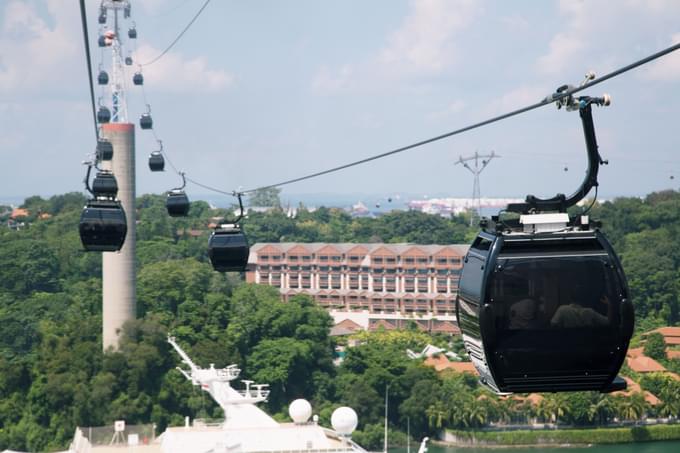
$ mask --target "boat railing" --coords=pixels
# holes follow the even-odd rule
[[[269,394],[270,394],[270,390],[260,389],[250,389],[246,390],[236,390],[240,395],[246,398],[253,399],[263,398],[264,399],[268,398]]]

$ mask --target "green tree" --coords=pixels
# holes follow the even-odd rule
[[[662,360],[666,359],[666,352],[665,354],[666,346],[665,341],[663,335],[657,332],[647,335],[643,350],[645,355],[654,359],[658,360]]]

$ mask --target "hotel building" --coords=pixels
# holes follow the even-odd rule
[[[258,243],[251,247],[246,282],[267,284],[278,288],[284,300],[298,294],[309,294],[320,305],[327,308],[337,324],[348,319],[367,329],[374,329],[381,326],[388,329],[404,327],[411,321],[426,330],[459,334],[455,316],[455,299],[464,256],[467,251],[468,245],[444,245],[328,243]]]

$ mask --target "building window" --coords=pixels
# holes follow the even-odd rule
[[[331,258],[333,262],[341,262],[342,260],[341,256],[337,255],[333,255],[335,256],[331,256],[333,257]]]
[[[304,262],[308,262],[311,261],[311,256],[307,255],[303,255],[302,257],[302,261]]]
[[[349,256],[349,261],[353,263],[360,261],[360,256],[352,255]]]
[[[359,272],[360,268],[358,267],[351,267],[348,269],[352,272]]]
[[[385,262],[388,264],[394,264],[396,263],[396,259],[392,257],[389,257],[385,259]]]
[[[311,288],[311,282],[309,277],[303,277],[302,280],[301,284],[302,288],[307,289]]]
[[[428,262],[428,258],[424,257],[420,257],[417,259],[417,263],[420,264],[427,264]]]
[[[341,266],[333,266],[332,265],[331,270],[335,272],[339,272],[343,269],[342,268]]]
[[[318,267],[319,271],[324,272],[328,272],[329,268],[328,266],[320,266]]]
[[[382,264],[383,262],[383,261],[382,257],[373,257],[372,261],[374,262],[372,263],[378,263]]]
[[[461,263],[461,259],[457,257],[453,258],[450,258],[449,261],[452,264],[456,265],[460,265]]]
[[[279,261],[281,260],[281,256],[279,255],[272,255],[271,258],[273,261]]]
[[[258,259],[261,261],[268,261],[269,259],[269,255],[258,255]]]
[[[446,275],[448,272],[448,270],[446,269],[438,269],[437,272],[438,275]]]
[[[403,261],[406,264],[413,264],[414,262],[414,258],[408,257],[406,258],[404,258]]]
[[[328,256],[326,255],[321,255],[317,258],[319,258],[319,261],[328,261]]]

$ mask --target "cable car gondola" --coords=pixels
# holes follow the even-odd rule
[[[93,199],[89,200],[81,213],[79,225],[79,234],[85,251],[95,251],[110,252],[120,250],[124,243],[127,232],[127,221],[125,213],[119,201],[114,198],[113,192],[115,180],[110,172],[100,172],[95,179],[95,184],[99,178],[99,183],[95,185],[96,189],[89,187],[89,176],[93,165],[89,163],[85,182],[87,190],[93,195]],[[115,189],[117,193],[117,184]]]
[[[96,155],[98,160],[107,161],[111,160],[113,156],[113,146],[111,142],[105,139],[99,139],[97,145],[96,151]]]
[[[141,72],[136,72],[133,76],[133,84],[138,86],[143,85],[144,78]]]
[[[99,86],[100,85],[107,85],[109,81],[109,76],[107,72],[103,70],[100,70],[98,74],[98,78],[97,78]]]
[[[124,61],[125,63],[125,65],[131,66],[133,64],[133,60],[131,56],[127,56]]]
[[[89,201],[81,214],[79,226],[79,231],[82,244],[86,251],[97,251],[110,252],[120,250],[124,243],[127,231],[127,222],[124,210],[118,201],[112,200],[100,200],[94,199]]]
[[[214,230],[208,242],[208,253],[210,261],[214,269],[219,272],[241,272],[246,270],[249,256],[249,247],[247,239],[238,222],[243,216],[243,207],[241,199],[241,194],[238,194],[240,213],[239,217],[232,223],[222,225]]]
[[[149,157],[148,164],[149,168],[152,172],[156,172],[163,171],[164,169],[165,160],[162,153],[162,143],[159,139],[159,142],[160,149],[151,153]]]
[[[111,171],[103,170],[97,173],[92,183],[92,191],[96,197],[115,198],[118,192],[117,180]]]
[[[109,109],[105,106],[100,106],[97,113],[97,121],[101,124],[105,123],[109,123],[111,118],[111,113]]]
[[[151,129],[153,125],[153,121],[150,112],[150,107],[147,103],[147,112],[143,113],[140,117],[140,128],[146,130]]]
[[[133,25],[129,28],[128,33],[128,37],[131,39],[136,39],[137,37],[137,32],[136,27],[134,22]]]
[[[509,204],[505,211],[520,214],[519,219],[510,220],[497,216],[480,221],[482,230],[472,244],[464,260],[456,303],[456,310],[466,349],[479,373],[481,381],[496,392],[546,392],[592,390],[604,392],[625,389],[626,384],[617,374],[623,362],[634,327],[634,313],[626,280],[620,261],[599,227],[584,215],[570,218],[566,210],[585,197],[592,188],[597,186],[598,166],[604,163],[598,152],[590,105],[609,105],[609,97],[599,98],[568,96],[556,102],[570,110],[579,110],[585,135],[588,158],[588,171],[580,188],[569,197],[560,194],[550,199],[542,199],[529,195],[525,203]],[[558,88],[558,95],[571,87]]]
[[[166,210],[171,217],[182,217],[187,216],[190,208],[190,203],[186,194],[183,190],[186,184],[184,173],[180,173],[183,180],[183,185],[179,188],[175,188],[168,192],[166,199]]]

